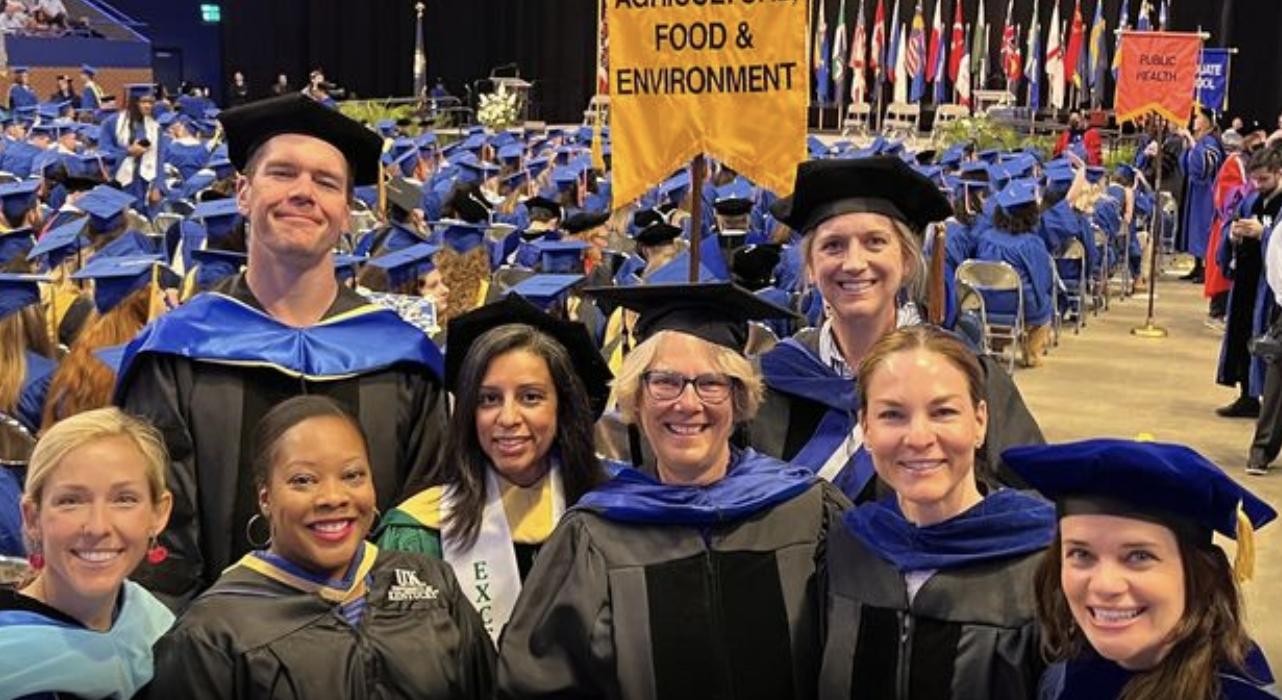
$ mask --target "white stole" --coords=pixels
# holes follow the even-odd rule
[[[154,180],[157,170],[157,161],[159,149],[159,129],[158,124],[153,117],[145,117],[143,124],[144,132],[151,145],[140,159],[140,163],[136,164],[135,159],[127,156],[122,157],[115,179],[122,185],[128,185],[134,180],[136,168],[143,179],[149,182]],[[133,143],[133,126],[127,113],[123,112],[118,114],[115,125],[116,142],[126,147]]]
[[[445,535],[445,529],[441,530],[443,557],[452,568],[464,593],[477,611],[492,639],[497,643],[499,634],[510,618],[521,588],[521,579],[498,478],[494,469],[486,468],[486,496],[479,533],[473,545],[465,550],[461,542]],[[559,521],[565,510],[564,494],[558,462],[553,459],[547,478],[551,480],[553,517],[553,524]],[[450,522],[456,499],[454,485],[446,485],[443,490],[440,505],[441,523]]]

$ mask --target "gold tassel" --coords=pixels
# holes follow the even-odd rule
[[[1250,520],[1244,511],[1240,507],[1237,512],[1237,518],[1236,539],[1237,545],[1234,562],[1234,573],[1235,579],[1239,584],[1248,581],[1253,577],[1255,562],[1254,529]]]

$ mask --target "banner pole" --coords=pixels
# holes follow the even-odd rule
[[[1165,222],[1162,216],[1160,194],[1161,190],[1163,155],[1168,126],[1166,120],[1162,120],[1156,138],[1158,146],[1154,188],[1155,203],[1150,228],[1150,258],[1147,315],[1144,325],[1133,327],[1130,334],[1143,338],[1164,338],[1168,336],[1168,332],[1165,328],[1154,324],[1155,295],[1158,276],[1158,257],[1157,252],[1160,246]],[[1103,264],[1107,264],[1107,250]]]
[[[693,159],[691,167],[692,172],[691,203],[690,262],[688,276],[688,281],[693,284],[699,282],[699,269],[701,265],[701,255],[703,215],[703,182],[706,172],[706,162],[705,155],[701,152]]]

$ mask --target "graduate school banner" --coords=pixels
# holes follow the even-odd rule
[[[808,82],[806,34],[807,0],[606,0],[609,31],[609,57],[613,192],[615,202],[632,202],[702,152],[714,157],[760,185],[783,196],[791,193],[796,165],[805,158]]]
[[[1227,100],[1231,62],[1231,51],[1227,49],[1208,49],[1202,51],[1196,84],[1196,99],[1198,103],[1217,113],[1223,113],[1227,108]]]
[[[1137,117],[1150,113],[1156,113],[1179,125],[1186,124],[1192,112],[1201,48],[1201,37],[1194,33],[1177,33],[1124,31],[1120,46],[1121,58],[1118,72],[1115,105],[1116,118],[1118,122],[1134,121]]]

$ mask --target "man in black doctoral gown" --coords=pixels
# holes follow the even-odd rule
[[[379,507],[385,511],[416,489],[416,471],[433,464],[446,421],[446,398],[439,381],[440,355],[427,336],[336,282],[333,250],[348,219],[352,187],[377,181],[381,138],[353,121],[300,95],[291,94],[228,110],[221,115],[232,162],[242,174],[237,185],[238,206],[248,222],[248,268],[151,324],[130,344],[122,364],[116,400],[125,410],[147,417],[162,431],[170,453],[168,478],[176,506],[168,528],[159,538],[171,555],[159,565],[145,564],[134,577],[176,608],[212,583],[223,569],[271,536],[263,522],[250,520],[256,512],[248,444],[257,421],[277,402],[300,393],[324,393],[349,405],[367,433]]]

